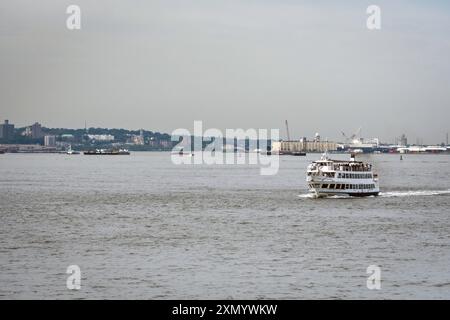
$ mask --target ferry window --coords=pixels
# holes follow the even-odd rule
[[[328,188],[328,184],[324,184],[323,183],[322,188]]]
[[[334,189],[335,187],[335,185],[334,184],[330,184],[329,187],[330,189]]]

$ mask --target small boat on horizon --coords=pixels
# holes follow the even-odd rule
[[[69,147],[67,151],[66,150],[66,154],[71,155],[78,155],[81,153],[78,151],[76,151],[72,149],[71,145],[69,145]]]

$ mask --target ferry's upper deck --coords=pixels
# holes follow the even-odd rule
[[[316,161],[315,161],[308,167],[308,171],[314,171],[320,169],[324,171],[341,171],[362,172],[372,172],[372,165],[361,161],[350,160],[350,161],[343,160],[321,159]]]

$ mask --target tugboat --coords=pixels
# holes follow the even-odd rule
[[[351,154],[351,161],[333,160],[328,157],[327,152],[319,160],[315,161],[308,166],[306,180],[308,184],[310,193],[317,197],[324,197],[336,195],[343,195],[359,197],[370,196],[377,196],[379,192],[378,176],[372,172],[372,165],[361,161],[356,161],[355,154]]]

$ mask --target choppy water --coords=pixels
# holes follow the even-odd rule
[[[274,298],[278,299],[335,298],[383,299],[388,298],[450,298],[450,155],[406,155],[403,162],[396,155],[376,155],[366,156],[379,173],[382,192],[380,197],[311,199],[306,194],[305,174],[306,165],[321,155],[310,155],[306,157],[282,157],[279,173],[274,176],[260,176],[258,167],[240,166],[172,166],[169,153],[134,153],[130,156],[97,157],[35,154],[0,154],[0,298],[55,298],[59,299],[126,298],[164,299],[169,298]],[[79,265],[82,273],[81,291],[71,291],[66,288],[66,267],[73,264]],[[367,290],[366,285],[368,265],[380,265],[382,272],[382,290]]]

